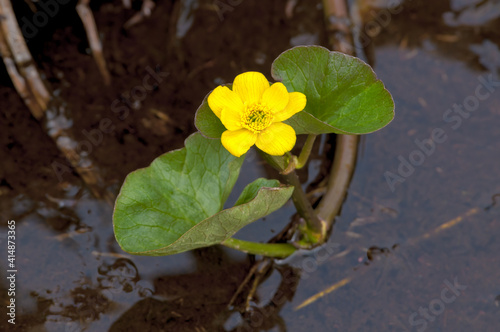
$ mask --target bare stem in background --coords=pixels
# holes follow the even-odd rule
[[[70,127],[63,125],[65,121],[64,115],[53,105],[51,113],[47,112],[48,106],[52,96],[49,90],[42,79],[29,50],[14,13],[10,0],[0,0],[0,53],[15,88],[32,114],[38,121],[46,123],[45,130],[96,198],[103,199],[113,206],[115,195],[103,187],[105,183],[101,177],[98,169],[88,157],[81,153],[76,152],[78,144]]]
[[[91,0],[79,0],[76,8],[77,12],[81,19],[85,29],[90,47],[95,61],[102,76],[106,85],[110,85],[111,81],[111,77],[107,68],[105,59],[103,54],[102,45],[98,35],[98,32],[93,14],[88,5]]]
[[[10,0],[0,0],[0,53],[6,66],[8,72],[16,89],[35,118],[39,120],[43,117],[44,112],[51,97],[49,92],[42,80],[32,58],[20,29],[13,9]]]
[[[328,41],[332,49],[346,54],[353,55],[353,39],[351,31],[349,27],[350,25],[350,21],[346,0],[323,0],[323,5],[326,25],[328,36]]]

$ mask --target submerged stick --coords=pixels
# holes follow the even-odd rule
[[[345,278],[324,290],[320,292],[309,298],[296,307],[294,310],[298,310],[311,304],[319,299],[324,296],[348,284],[352,279],[352,277],[347,277],[349,278]]]
[[[464,213],[450,220],[443,223],[437,227],[428,232],[427,232],[422,235],[409,239],[406,243],[409,247],[412,247],[418,243],[425,240],[429,239],[434,236],[442,233],[447,230],[449,230],[458,225],[464,221],[468,218],[478,213],[481,209],[476,207],[470,209]],[[359,274],[353,276],[347,277],[310,297],[304,301],[294,308],[294,310],[298,310],[303,308],[313,303],[319,299],[337,290],[350,283],[354,278],[364,274],[367,270],[363,271]]]

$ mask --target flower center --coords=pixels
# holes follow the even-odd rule
[[[245,110],[242,117],[243,123],[243,127],[248,129],[255,133],[258,133],[263,130],[270,126],[273,120],[273,114],[267,106],[257,103],[254,104],[246,105]]]

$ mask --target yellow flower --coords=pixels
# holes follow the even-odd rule
[[[217,87],[208,97],[208,103],[211,109],[220,120],[227,130],[222,135],[221,140],[224,147],[233,155],[239,157],[247,152],[254,144],[261,150],[270,155],[280,156],[291,150],[294,146],[296,141],[296,133],[292,127],[281,122],[303,110],[306,104],[306,96],[299,92],[289,93],[283,83],[275,83],[271,86],[263,74],[256,72],[247,72],[237,76],[233,83],[232,90],[224,86]]]

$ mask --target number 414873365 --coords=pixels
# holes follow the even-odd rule
[[[13,220],[9,220],[11,221],[8,221],[8,243],[7,250],[8,248],[8,255],[9,269],[15,269],[15,251],[16,247],[15,242],[15,221]]]

